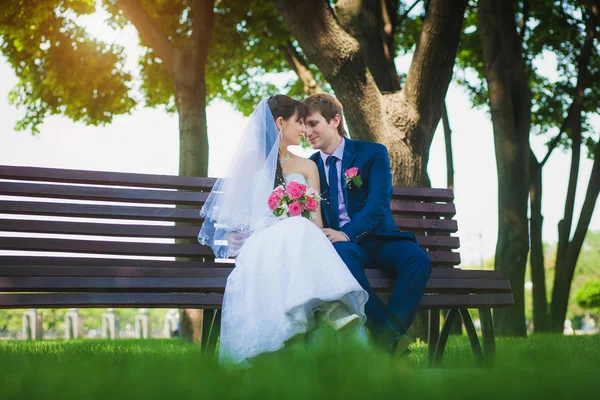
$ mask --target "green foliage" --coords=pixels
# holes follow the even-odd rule
[[[587,281],[583,286],[576,294],[575,299],[578,305],[584,309],[593,309],[600,310],[600,279]]]
[[[398,1],[398,18],[402,18],[395,34],[396,52],[395,56],[404,55],[414,50],[417,44],[422,27],[425,14],[425,9],[419,9],[408,14],[407,15],[408,9],[415,3],[412,1]]]
[[[210,99],[219,98],[229,102],[245,115],[249,115],[260,100],[278,92],[278,88],[265,79],[265,75],[288,70],[288,66],[285,60],[284,48],[287,41],[293,40],[276,9],[274,3],[257,0],[225,0],[220,2],[215,10],[215,22],[213,34],[213,44],[207,65],[207,87]]]
[[[0,10],[0,36],[1,50],[16,72],[19,82],[10,95],[10,103],[25,108],[27,114],[17,125],[17,129],[38,132],[38,127],[49,115],[62,114],[76,121],[94,125],[111,123],[114,116],[131,112],[139,102],[148,107],[164,106],[168,112],[176,112],[172,79],[153,50],[140,40],[143,50],[139,60],[139,80],[124,68],[124,49],[120,46],[99,41],[77,24],[77,16],[95,13],[100,6],[108,15],[107,26],[118,31],[125,28],[129,22],[115,0],[74,0],[66,1],[44,0],[33,2],[18,0],[8,4]],[[207,100],[224,99],[247,116],[261,99],[283,90],[290,90],[291,95],[302,96],[302,86],[294,74],[277,85],[268,82],[271,75],[289,71],[284,52],[286,42],[294,43],[272,2],[233,0],[215,2],[213,39],[206,67]],[[143,7],[174,47],[182,48],[192,32],[192,0],[158,1],[141,0]],[[317,81],[323,83],[322,75],[311,65]]]
[[[94,39],[74,22],[73,16],[93,13],[96,3],[91,0],[75,0],[58,2],[49,0],[30,2],[20,0],[8,2],[0,10],[0,50],[12,66],[19,80],[9,96],[10,103],[25,108],[25,116],[17,124],[17,129],[28,129],[37,134],[39,125],[48,115],[63,114],[76,121],[94,125],[110,123],[115,115],[127,113],[137,104],[130,94],[131,75],[123,70],[123,48]]]
[[[544,1],[527,2],[527,22],[524,30],[519,32],[522,38],[522,54],[530,75],[529,83],[532,95],[532,133],[544,134],[551,130],[555,132],[562,124],[572,101],[577,80],[578,64],[585,35],[585,22],[589,14],[587,7],[578,0]],[[473,0],[469,4],[457,60],[456,81],[467,89],[474,106],[478,107],[487,106],[488,97],[481,44],[478,28],[477,2]],[[600,48],[596,40],[589,67],[590,73],[584,106],[583,130],[584,142],[588,147],[590,156],[593,152],[593,146],[599,140],[598,135],[590,125],[590,118],[600,106]],[[517,2],[515,18],[518,26],[523,17],[525,2]],[[570,147],[570,132],[566,132],[559,144],[562,148]],[[550,72],[548,67],[556,60],[556,69]]]

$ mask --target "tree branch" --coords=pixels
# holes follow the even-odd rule
[[[540,168],[543,168],[550,156],[554,150],[558,145],[562,136],[566,131],[566,127],[568,126],[571,116],[573,108],[573,102],[570,107],[567,115],[563,121],[559,130],[559,133],[552,139],[548,145],[548,151],[546,155],[540,163]]]
[[[404,22],[408,17],[409,13],[423,0],[417,0],[404,12],[406,13],[402,14],[398,20],[396,25],[398,26]]]
[[[347,32],[356,38],[360,44],[360,50],[367,65],[380,90],[384,92],[393,92],[400,89],[400,80],[394,64],[394,42],[390,16],[388,16],[390,36],[385,33],[387,6],[384,0],[339,0],[336,4],[334,10],[339,22]]]
[[[597,32],[597,27],[599,22],[599,9],[597,0],[592,0],[593,4],[590,8],[590,13],[589,17],[586,21],[586,37],[583,44],[578,63],[578,72],[576,85],[572,103],[569,107],[568,113],[561,125],[559,132],[548,145],[548,152],[540,164],[542,168],[546,163],[554,150],[558,145],[562,136],[573,123],[573,117],[574,113],[581,113],[583,109],[584,96],[584,92],[588,83],[589,73],[588,69],[594,47],[594,43]]]
[[[524,0],[523,7],[523,16],[520,22],[519,23],[519,43],[523,43],[525,33],[527,28],[526,24],[529,17],[530,4],[529,0]]]
[[[316,64],[337,95],[347,112],[346,117],[349,127],[361,127],[351,132],[354,137],[362,140],[375,141],[382,141],[386,134],[386,124],[383,118],[381,95],[370,72],[361,54],[358,41],[344,30],[335,16],[327,0],[309,0],[293,2],[285,0],[275,0],[276,5],[290,31],[297,40],[303,52],[312,63]]]
[[[316,80],[306,61],[302,55],[298,53],[294,45],[290,40],[286,40],[286,44],[282,48],[287,62],[290,68],[294,70],[299,79],[303,84],[305,94],[309,95],[322,92],[323,90]]]
[[[565,256],[566,260],[575,267],[577,260],[579,254],[589,226],[600,191],[600,142],[596,144],[596,148],[594,154],[594,160],[586,194],[577,226],[572,240]]]
[[[407,100],[420,114],[432,107],[436,110],[432,115],[436,124],[441,116],[443,103],[449,83],[452,77],[459,40],[462,30],[462,23],[467,3],[466,0],[455,1],[431,0],[428,6],[428,16],[424,21],[418,45],[411,64],[403,91]]]
[[[162,61],[169,73],[173,73],[176,53],[180,50],[173,46],[161,30],[159,26],[154,22],[139,0],[118,0],[116,4],[124,13],[127,19],[134,25],[145,44],[151,48]]]
[[[384,54],[387,59],[393,61],[395,53],[394,48],[394,34],[396,26],[397,26],[392,16],[395,15],[395,9],[393,15],[390,11],[391,6],[387,0],[380,0],[381,15],[382,27],[381,31],[382,35],[382,41]],[[397,77],[397,71],[396,74]]]

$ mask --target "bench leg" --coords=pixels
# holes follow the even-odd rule
[[[428,312],[429,319],[428,324],[428,360],[429,366],[433,366],[435,351],[439,337],[440,329],[440,310],[436,308],[437,309],[430,309]]]
[[[212,309],[208,310],[206,308],[203,312],[201,344],[201,353],[209,355],[214,355],[216,350],[218,339],[220,335],[221,313],[221,309]]]
[[[450,309],[447,314],[443,325],[441,333],[436,346],[434,357],[432,366],[437,367],[441,362],[447,341],[454,321],[458,313],[458,309]]]
[[[464,324],[469,340],[472,350],[478,364],[481,366],[484,364],[484,357],[474,325],[471,317],[467,309],[459,309],[459,312]]]
[[[482,337],[483,341],[483,351],[486,363],[489,365],[494,361],[496,353],[493,319],[492,320],[491,308],[479,308],[480,317],[481,321]]]

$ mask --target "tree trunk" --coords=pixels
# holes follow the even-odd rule
[[[175,58],[173,78],[175,99],[179,117],[180,144],[179,159],[179,176],[208,176],[208,160],[209,150],[207,130],[206,103],[205,65],[212,38],[213,14],[213,0],[195,0],[192,7],[194,27],[188,42]],[[202,310],[192,309],[186,309],[180,311],[180,337],[186,341],[200,342],[202,334]]]
[[[206,117],[206,90],[204,80],[204,66],[197,68],[193,68],[193,64],[184,64],[184,68],[189,69],[188,74],[181,74],[179,78],[175,78],[175,94],[179,117],[180,139],[180,151],[179,176],[208,176],[208,143]],[[196,309],[182,309],[180,313],[180,337],[186,341],[200,342],[202,335],[202,323],[203,311]],[[192,240],[178,239],[176,243],[196,243]],[[199,75],[188,81],[184,77],[197,74]]]
[[[530,262],[533,290],[533,321],[535,332],[545,332],[549,330],[548,317],[548,307],[544,263],[544,258],[542,234],[543,221],[542,208],[542,167],[530,149],[530,204],[531,210],[530,229],[531,245]]]
[[[151,47],[163,63],[173,82],[173,90],[179,117],[180,147],[179,156],[179,176],[208,176],[208,157],[209,151],[207,131],[206,110],[205,66],[212,39],[214,16],[213,12],[214,0],[193,0],[191,6],[192,33],[183,48],[174,46],[170,39],[162,31],[159,24],[155,23],[139,0],[118,0],[116,4],[122,9],[127,19],[131,21],[138,31],[143,42]],[[182,310],[180,317],[180,337],[188,340],[199,341],[202,333],[202,310]]]
[[[358,41],[341,27],[326,0],[312,0],[300,2],[291,2],[276,0],[278,10],[309,60],[316,64],[332,87],[345,109],[345,114],[352,137],[356,139],[379,142],[387,146],[390,154],[394,184],[412,186],[427,185],[429,181],[426,172],[429,149],[434,132],[441,116],[443,101],[451,79],[466,1],[449,2],[434,0],[429,6],[428,17],[424,24],[419,46],[414,56],[404,90],[382,96],[363,58]]]
[[[358,40],[342,28],[327,0],[310,0],[299,2],[275,0],[278,9],[290,31],[297,40],[308,59],[316,65],[330,84],[344,108],[351,136],[355,139],[378,142],[386,145],[389,151],[394,185],[415,186],[430,186],[426,170],[432,138],[441,117],[443,103],[452,75],[467,0],[454,1],[434,0],[429,2],[428,16],[424,23],[419,45],[414,55],[404,90],[382,94],[364,57]],[[369,46],[384,47],[381,42],[386,37],[379,32],[379,36]],[[418,329],[418,337],[423,337],[423,329]],[[417,319],[413,325],[418,326],[421,320]]]
[[[571,134],[572,143],[571,148],[572,155],[564,216],[558,225],[559,237],[556,260],[556,271],[552,295],[551,312],[551,330],[557,332],[562,332],[568,301],[571,283],[576,263],[581,246],[571,242],[570,235],[573,222],[574,207],[576,190],[579,173],[582,139],[582,114],[584,109],[585,93],[589,78],[589,66],[591,57],[594,51],[594,45],[596,34],[596,25],[598,14],[597,4],[593,4],[590,15],[586,21],[586,36],[579,54],[577,83],[572,104],[569,111],[569,119],[567,129]],[[594,188],[588,185],[588,195],[593,192]],[[593,172],[589,184],[593,186]],[[578,226],[582,223],[583,209]],[[566,255],[571,252],[568,261]]]
[[[554,332],[562,332],[567,310],[570,293],[571,284],[577,261],[597,202],[600,189],[600,143],[597,143],[594,155],[594,162],[586,194],[577,226],[572,240],[568,245],[563,260],[557,261],[551,307],[551,327]]]
[[[445,144],[446,156],[447,178],[447,188],[454,189],[454,176],[453,159],[452,142],[451,137],[452,133],[451,128],[449,123],[449,119],[446,105],[444,104],[442,119],[444,131]]]
[[[564,258],[570,239],[571,230],[573,219],[574,208],[576,191],[579,171],[582,139],[581,136],[581,121],[582,123],[581,109],[575,110],[571,120],[574,121],[571,127],[572,134],[571,157],[572,155],[569,177],[565,206],[564,216],[559,223],[558,228],[558,242],[556,259],[557,263]]]
[[[208,159],[209,151],[207,131],[206,106],[206,90],[204,78],[204,65],[195,67],[191,63],[186,69],[198,76],[193,79],[188,79],[183,76],[175,79],[175,95],[179,118],[180,143],[179,150],[179,176],[208,176]]]
[[[485,68],[485,74],[489,89],[498,176],[498,240],[496,249],[495,266],[511,283],[515,303],[511,308],[494,310],[494,322],[497,333],[503,335],[526,336],[524,311],[524,287],[526,263],[529,246],[529,238],[527,213],[529,184],[529,140],[531,97],[528,81],[528,75],[521,54],[516,26],[515,16],[512,1],[479,0],[479,21]]]

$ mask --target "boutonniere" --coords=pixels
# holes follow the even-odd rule
[[[344,172],[345,183],[345,187],[350,189],[354,185],[359,188],[361,187],[363,183],[361,177],[359,173],[359,169],[357,167],[353,167],[348,169]]]

